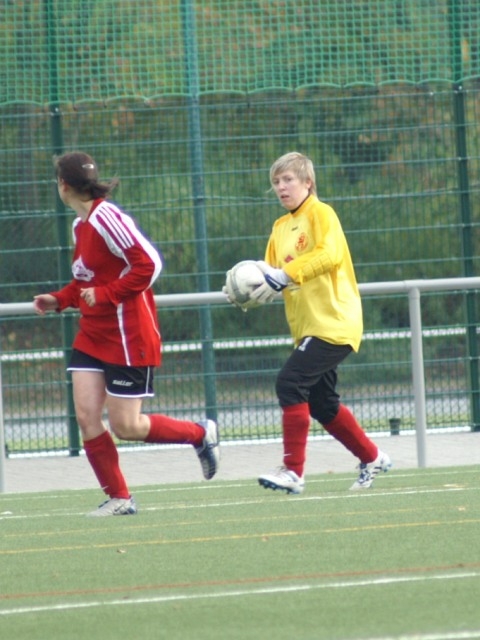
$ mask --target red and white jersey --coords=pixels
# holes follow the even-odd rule
[[[126,214],[116,205],[104,199],[95,200],[86,222],[77,217],[73,223],[73,236],[75,245],[72,266],[73,280],[59,291],[51,293],[57,298],[60,310],[70,307],[79,309],[81,314],[78,333],[72,346],[104,362],[125,366],[159,366],[161,359],[161,340],[153,294],[151,286],[161,272],[162,262],[158,252],[137,228],[132,218]],[[95,287],[95,305],[90,308],[80,296],[80,289]]]

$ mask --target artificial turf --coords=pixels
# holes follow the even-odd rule
[[[307,490],[298,497],[262,489],[252,481],[213,481],[206,483],[136,487],[135,496],[140,509],[137,516],[86,518],[99,494],[91,490],[0,495],[0,637],[15,640],[167,639],[172,640],[303,640],[480,638],[480,544],[480,470],[473,467],[392,471],[367,491],[349,492],[350,476],[337,475],[309,476]]]

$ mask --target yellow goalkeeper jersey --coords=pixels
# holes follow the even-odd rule
[[[276,268],[282,268],[293,281],[283,290],[286,318],[296,345],[306,336],[316,337],[332,344],[349,345],[358,352],[363,331],[362,307],[350,251],[340,222],[332,207],[322,202],[314,195],[310,195],[295,212],[285,214],[275,221],[266,249],[265,262]]]

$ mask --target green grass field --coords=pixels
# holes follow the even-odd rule
[[[374,488],[364,492],[350,492],[351,474],[309,477],[306,493],[295,497],[264,490],[251,481],[205,483],[140,487],[134,491],[141,512],[135,517],[86,518],[84,514],[96,506],[100,492],[92,490],[0,495],[0,637],[10,640],[119,640],[156,639],[183,640],[317,640],[356,639],[449,640],[480,638],[480,469],[473,467],[396,471],[379,478]]]

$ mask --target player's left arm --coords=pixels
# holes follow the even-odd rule
[[[163,264],[158,252],[152,247],[153,251],[145,251],[144,247],[138,244],[135,244],[124,251],[126,267],[120,277],[103,286],[96,286],[94,290],[95,304],[106,304],[110,303],[117,305],[128,299],[136,296],[149,288],[153,283],[161,272]]]

